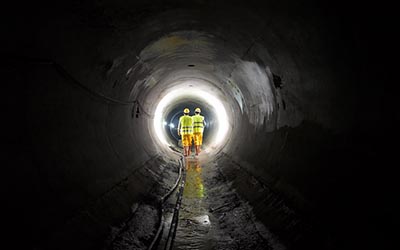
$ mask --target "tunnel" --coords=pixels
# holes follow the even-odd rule
[[[396,179],[387,169],[396,150],[388,145],[388,138],[394,137],[396,114],[383,109],[393,105],[394,99],[384,97],[389,92],[383,87],[382,66],[377,47],[384,50],[382,37],[374,33],[381,28],[380,9],[361,1],[322,3],[318,1],[179,1],[112,1],[95,1],[26,2],[5,8],[3,30],[7,35],[2,39],[3,113],[3,141],[7,149],[3,158],[3,203],[6,210],[4,224],[8,239],[14,248],[41,249],[161,249],[161,243],[170,244],[171,249],[392,249],[398,217],[393,201]],[[178,120],[187,106],[192,111],[199,106],[206,121],[202,151],[199,157],[183,157],[181,140],[177,133]],[[180,209],[173,241],[162,237],[168,232],[160,230],[166,210],[173,210],[177,195]]]

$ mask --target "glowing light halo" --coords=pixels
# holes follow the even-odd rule
[[[216,97],[214,93],[209,92],[202,89],[193,84],[193,87],[189,88],[188,89],[187,84],[181,84],[178,86],[176,86],[163,96],[160,101],[157,105],[155,110],[154,121],[153,123],[156,136],[160,143],[164,145],[169,146],[163,127],[164,123],[164,115],[167,107],[174,101],[181,98],[186,97],[199,99],[208,104],[218,113],[217,120],[217,129],[215,135],[211,138],[210,143],[210,147],[217,147],[222,145],[226,138],[227,134],[229,130],[229,119],[225,108],[221,101]]]

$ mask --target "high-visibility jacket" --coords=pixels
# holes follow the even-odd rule
[[[180,132],[181,135],[192,134],[193,134],[193,121],[192,117],[188,115],[183,115],[185,116],[181,116],[179,120]]]
[[[204,129],[204,117],[199,114],[195,114],[197,115],[192,116],[193,120],[193,124],[194,124],[193,128],[193,132],[196,133],[203,133]]]

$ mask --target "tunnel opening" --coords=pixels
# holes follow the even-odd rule
[[[209,140],[212,134],[216,133],[216,115],[213,111],[211,106],[205,103],[200,100],[186,98],[179,101],[179,103],[175,104],[171,109],[165,116],[165,120],[163,120],[164,127],[164,131],[167,135],[170,142],[177,147],[183,147],[180,141],[181,139],[178,135],[177,131],[178,127],[179,119],[183,114],[183,109],[188,107],[191,111],[192,115],[195,108],[201,108],[201,113],[206,119],[206,124],[204,127],[205,129],[203,135],[203,143],[205,147],[210,143]]]
[[[232,114],[228,115],[226,104],[226,100],[219,100],[223,95],[218,92],[212,91],[215,86],[204,81],[196,80],[184,80],[178,84],[174,83],[170,84],[174,87],[167,87],[168,91],[160,98],[159,102],[156,106],[153,126],[156,136],[155,140],[162,146],[167,146],[168,148],[172,145],[179,146],[179,137],[176,136],[177,132],[178,120],[181,115],[184,108],[188,107],[191,111],[190,115],[194,115],[194,108],[201,107],[202,113],[206,118],[206,126],[204,136],[204,151],[214,155],[221,151],[229,140],[230,135],[232,128]],[[166,131],[166,123],[167,123],[168,128]]]

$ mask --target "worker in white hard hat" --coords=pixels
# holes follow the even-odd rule
[[[184,155],[185,157],[190,155],[190,147],[192,143],[193,133],[193,120],[191,116],[189,116],[190,111],[187,107],[184,110],[184,115],[179,118],[179,122],[177,132],[178,130],[178,135],[181,136],[183,148],[184,148]]]
[[[196,108],[195,111],[195,115],[192,116],[193,122],[193,136],[195,148],[195,152],[198,156],[201,151],[201,149],[203,137],[204,128],[206,124],[204,117],[205,116],[200,115],[201,111],[201,109],[200,108]]]

